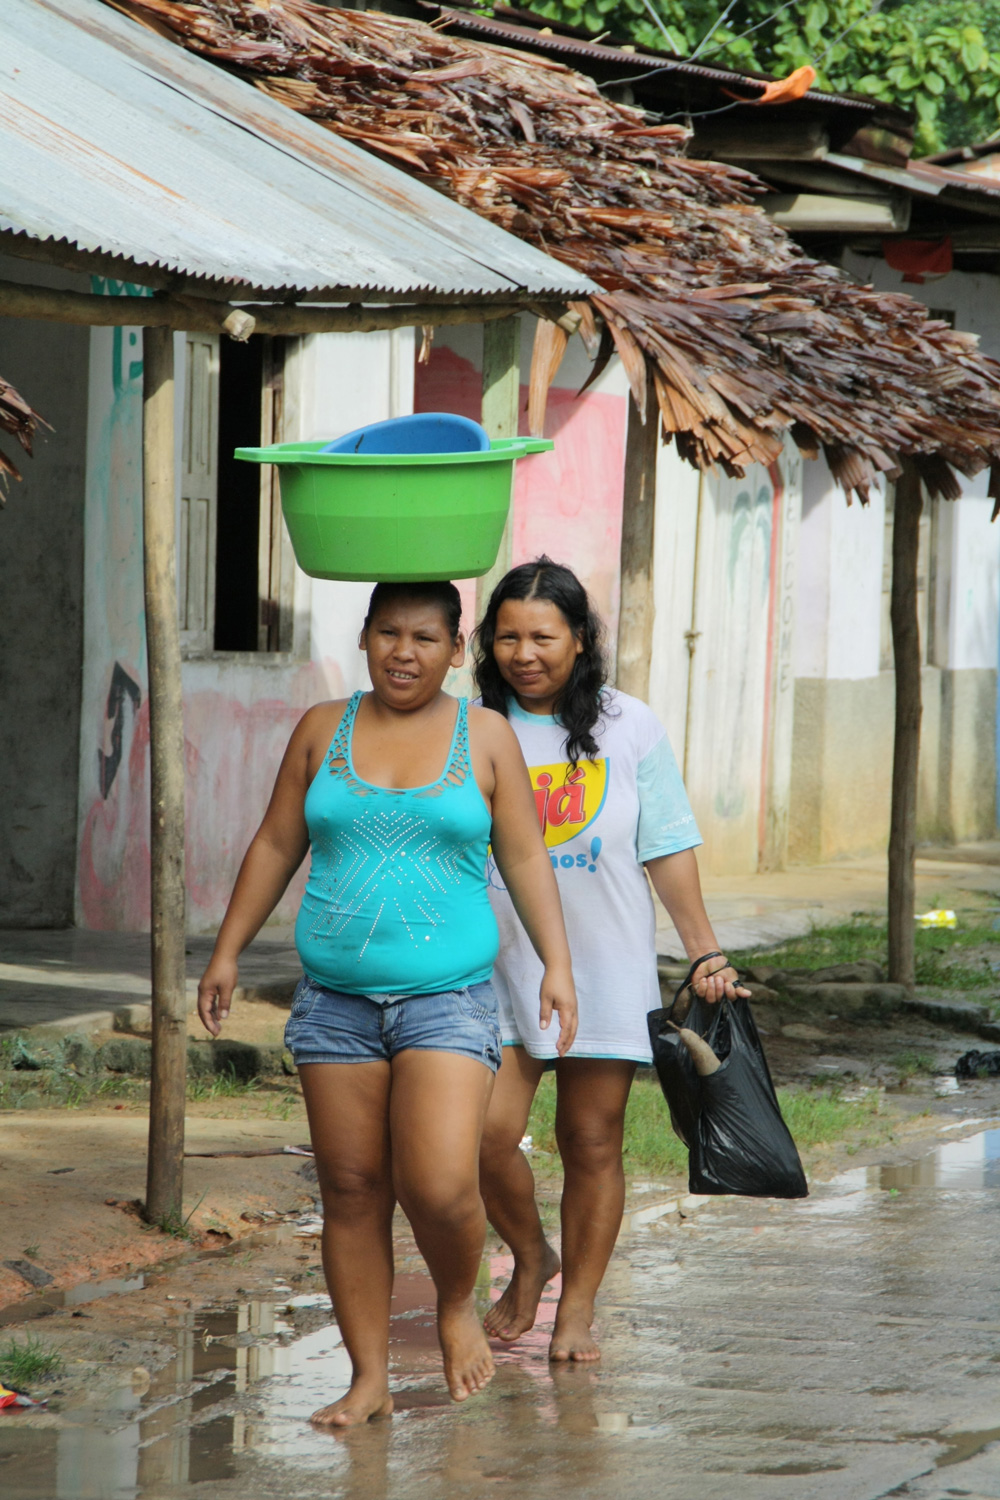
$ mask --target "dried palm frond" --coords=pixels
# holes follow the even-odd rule
[[[914,455],[932,494],[956,494],[955,469],[971,475],[990,463],[1000,477],[1000,366],[909,297],[881,293],[806,255],[755,205],[764,185],[744,170],[683,155],[688,133],[679,126],[651,124],[641,111],[604,98],[591,80],[550,59],[449,36],[423,22],[370,11],[337,10],[303,0],[108,0],[119,9],[249,79],[264,92],[428,181],[455,200],[588,276],[603,289],[591,302],[610,330],[641,412],[651,369],[663,426],[689,462],[739,475],[750,462],[773,462],[787,431],[810,457],[822,449],[838,482],[864,499],[879,473],[898,474],[903,455]],[[537,422],[541,388],[557,350],[540,350],[532,419]]]
[[[0,377],[0,430],[12,434],[30,457],[33,452],[33,439],[39,425],[48,426],[41,417],[7,381]],[[15,463],[0,449],[0,504],[3,503],[8,478],[20,479],[21,475]]]

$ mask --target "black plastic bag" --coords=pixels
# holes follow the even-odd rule
[[[992,1076],[1000,1076],[1000,1051],[982,1051],[974,1049],[962,1055],[955,1064],[955,1078],[960,1079],[971,1079]]]
[[[651,1011],[647,1016],[654,1062],[676,1135],[689,1147],[689,1191],[698,1194],[735,1194],[761,1197],[792,1198],[808,1196],[808,1188],[796,1147],[781,1115],[771,1076],[747,999],[738,998],[710,1005],[691,991],[690,1008],[685,1015],[679,1001],[689,984],[684,982],[671,1008]],[[720,1061],[718,1070],[701,1077],[685,1044],[669,1023],[675,1018],[704,1039]]]

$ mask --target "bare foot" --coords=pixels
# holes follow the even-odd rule
[[[582,1311],[560,1310],[557,1313],[549,1354],[550,1361],[588,1363],[600,1359],[600,1351],[591,1333],[590,1320]]]
[[[334,1403],[313,1413],[309,1420],[316,1427],[341,1428],[390,1417],[393,1410],[393,1402],[383,1378],[370,1380],[358,1379],[354,1380],[348,1392]]]
[[[459,1403],[486,1386],[495,1373],[494,1362],[476,1311],[474,1297],[470,1296],[465,1302],[457,1306],[438,1305],[438,1335],[443,1354],[445,1377],[453,1400]]]
[[[511,1343],[533,1327],[544,1285],[560,1272],[560,1257],[546,1240],[542,1258],[535,1263],[515,1262],[515,1267],[508,1286],[487,1313],[483,1321],[487,1335]]]

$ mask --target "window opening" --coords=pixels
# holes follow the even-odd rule
[[[240,446],[265,446],[281,440],[284,341],[255,335],[243,343],[213,335],[187,334],[186,338],[180,515],[178,530],[178,594],[183,648],[188,652],[290,652],[294,611],[294,565],[281,511],[276,469],[237,461],[233,452]]]
[[[212,642],[215,596],[216,511],[218,484],[219,340],[217,335],[188,334],[185,347],[185,398],[182,432],[180,503],[178,538],[178,597],[182,645],[191,650],[210,649]]]
[[[294,562],[290,540],[282,518],[278,471],[274,465],[261,465],[258,472],[259,497],[258,554],[259,603],[257,625],[257,650],[272,652],[291,650],[294,613]],[[266,336],[260,340],[262,350],[260,392],[260,442],[265,446],[282,441],[284,392],[284,341]]]
[[[260,472],[257,466],[236,460],[233,455],[238,446],[259,446],[261,429],[263,360],[262,339],[252,337],[244,343],[225,338],[220,353],[218,494],[215,592],[214,649],[221,651],[256,651],[258,647],[258,541],[260,500]]]

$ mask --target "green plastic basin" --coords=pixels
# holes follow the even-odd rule
[[[236,459],[277,465],[283,512],[298,565],[308,574],[318,578],[363,581],[420,581],[481,576],[495,563],[511,500],[515,460],[523,455],[553,449],[550,439],[517,438],[493,441],[490,451],[395,455],[321,453],[323,441],[236,449]]]

